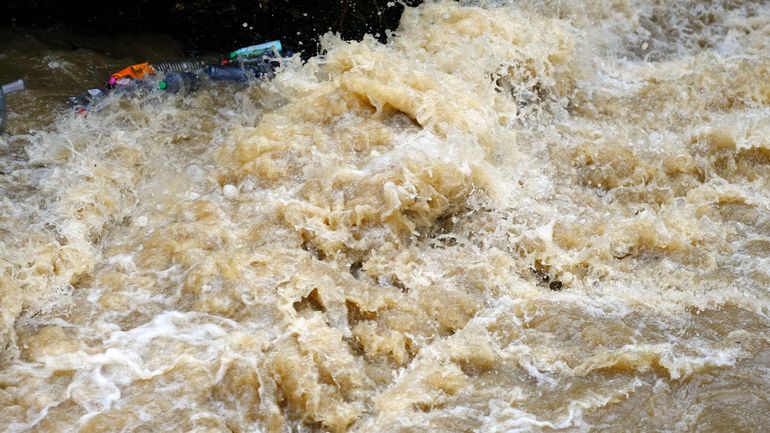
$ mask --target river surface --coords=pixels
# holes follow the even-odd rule
[[[407,10],[385,45],[370,37],[350,42],[322,35],[323,54],[306,61],[286,59],[275,79],[242,87],[207,84],[191,95],[110,96],[99,110],[80,117],[64,109],[61,100],[100,83],[109,72],[136,61],[181,56],[180,48],[160,35],[83,43],[6,33],[0,45],[0,81],[26,77],[32,90],[8,96],[10,132],[0,138],[0,432],[485,432],[590,431],[759,432],[770,426],[770,2],[602,0],[579,2],[431,2]]]

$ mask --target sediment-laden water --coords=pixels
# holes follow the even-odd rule
[[[10,432],[267,432],[764,431],[770,426],[770,215],[770,3],[726,1],[603,1],[583,2],[429,3],[407,11],[386,45],[368,37],[356,43],[323,36],[324,54],[306,61],[288,59],[275,79],[243,88],[209,85],[190,95],[111,96],[101,110],[85,117],[59,113],[51,126],[41,125],[0,138],[0,430]],[[11,112],[25,99],[19,94],[8,97]]]

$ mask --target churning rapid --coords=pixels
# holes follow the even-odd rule
[[[190,95],[109,97],[103,110],[85,117],[62,114],[50,128],[2,138],[0,245],[0,430],[7,432],[280,432],[761,431],[770,423],[770,3],[726,0],[674,2],[648,0],[485,3],[430,2],[407,10],[385,45],[370,37],[356,43],[323,36],[324,54],[306,61],[287,59],[274,79],[237,90],[213,85]]]

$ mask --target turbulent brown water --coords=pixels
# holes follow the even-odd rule
[[[762,431],[770,428],[770,215],[770,4],[762,1],[605,1],[586,2],[430,3],[407,11],[387,44],[322,37],[326,53],[307,62],[287,61],[275,80],[240,89],[212,86],[186,97],[109,98],[106,108],[85,118],[63,114],[50,126],[1,138],[0,219],[0,430],[8,432],[271,432]],[[25,95],[11,95],[9,102],[16,120]]]

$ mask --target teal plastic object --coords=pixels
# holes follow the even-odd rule
[[[282,50],[282,46],[279,40],[272,41],[247,47],[241,48],[230,53],[229,58],[233,59],[258,56],[270,52],[274,50],[280,53]]]

